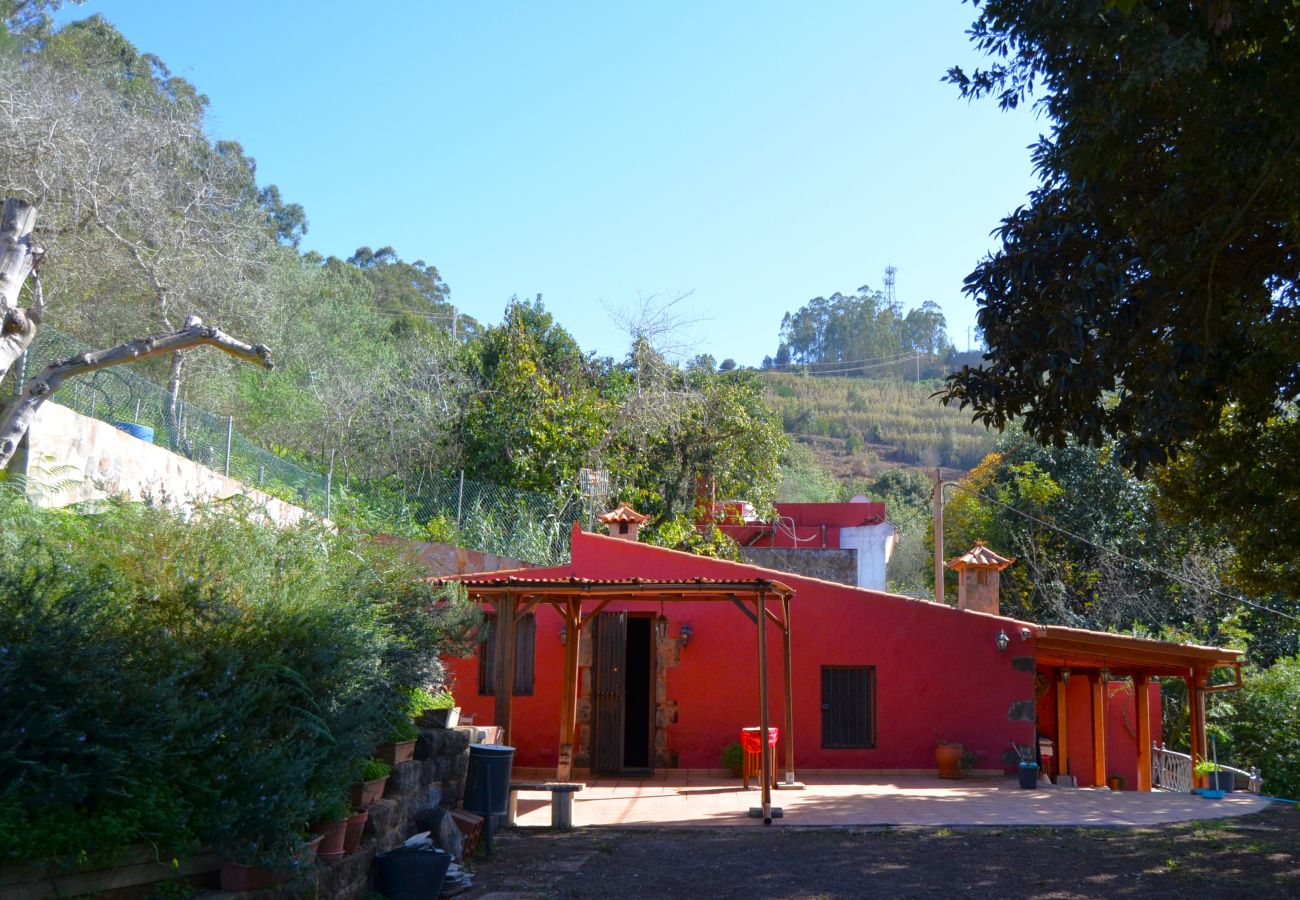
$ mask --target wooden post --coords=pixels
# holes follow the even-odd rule
[[[1192,783],[1194,787],[1205,787],[1209,779],[1195,773],[1195,766],[1205,758],[1204,694],[1200,687],[1201,678],[1198,672],[1192,669],[1188,676],[1184,676],[1189,706],[1189,739],[1191,762],[1193,769]]]
[[[935,601],[940,604],[944,603],[944,590],[943,507],[943,485],[941,469],[935,468],[934,506],[934,554]]]
[[[784,623],[783,638],[784,686],[785,720],[786,776],[786,782],[792,786],[795,782],[793,724],[794,720],[793,711],[791,623],[791,605],[789,596],[782,596],[782,602]]]
[[[768,745],[769,718],[768,713],[766,634],[766,592],[760,588],[757,601],[757,626],[760,710],[759,726],[760,730],[761,778],[761,813],[765,825],[770,825],[772,820],[771,807],[771,778],[772,760]]]
[[[580,639],[581,599],[566,600],[565,615],[564,691],[562,701],[557,781],[566,782],[571,781],[578,683],[578,652]]]
[[[1137,720],[1137,790],[1142,791],[1152,791],[1152,745],[1150,723],[1149,678],[1146,674],[1134,674],[1133,681],[1135,696],[1135,713]]]
[[[502,729],[501,741],[508,746],[512,740],[511,727],[511,718],[514,683],[514,658],[516,597],[512,594],[505,594],[497,602],[496,633],[495,724]]]
[[[1056,688],[1057,746],[1056,760],[1058,777],[1062,774],[1071,774],[1069,766],[1068,715],[1068,678],[1070,673],[1070,669],[1061,669],[1057,671]]]
[[[1105,740],[1106,722],[1106,696],[1108,688],[1105,678],[1099,672],[1089,675],[1091,692],[1093,755],[1093,772],[1094,786],[1106,786],[1106,744]]]

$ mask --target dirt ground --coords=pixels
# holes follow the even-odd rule
[[[1239,818],[1194,822],[1157,828],[795,828],[643,829],[586,828],[567,833],[531,829],[498,834],[493,857],[475,859],[476,887],[463,897],[485,900],[520,898],[753,898],[925,897],[946,894],[967,897],[1079,898],[1155,897],[1246,898],[1300,897],[1300,808],[1279,803],[1260,813]]]

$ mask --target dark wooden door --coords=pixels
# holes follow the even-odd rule
[[[600,613],[593,624],[594,714],[592,765],[594,772],[617,773],[622,770],[624,758],[624,731],[626,688],[627,616],[626,612]]]

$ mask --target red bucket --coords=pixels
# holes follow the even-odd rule
[[[760,727],[745,727],[741,731],[741,743],[744,751],[750,753],[760,753]],[[771,726],[768,730],[768,746],[773,747],[777,745],[779,736],[779,729]]]

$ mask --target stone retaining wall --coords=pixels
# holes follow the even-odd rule
[[[371,889],[371,872],[374,855],[393,849],[413,834],[428,828],[421,823],[431,811],[440,807],[450,808],[459,804],[463,793],[472,728],[422,730],[416,746],[415,759],[394,767],[382,798],[370,807],[362,843],[357,852],[332,862],[319,862],[317,883],[310,886],[322,900],[353,900]],[[304,896],[303,885],[294,885],[279,893],[292,897]]]

